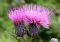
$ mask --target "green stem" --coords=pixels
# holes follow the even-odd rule
[[[24,39],[24,42],[31,42],[32,41],[32,37],[30,37],[26,35],[25,35],[23,39]]]

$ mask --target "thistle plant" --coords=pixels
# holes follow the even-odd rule
[[[51,21],[50,23],[51,19],[50,19],[52,12],[52,10],[49,10],[49,9],[39,5],[29,4],[25,4],[21,6],[16,8],[14,7],[13,9],[9,10],[8,15],[9,18],[11,19],[15,26],[16,30],[16,35],[20,37],[23,37],[26,33],[28,36],[28,34],[33,37],[34,35],[34,37],[39,36],[39,30],[41,27],[41,26],[46,29],[49,29],[50,24],[51,26]],[[27,24],[28,28],[26,28],[25,24],[26,26]],[[27,34],[27,32],[28,32],[28,33]]]

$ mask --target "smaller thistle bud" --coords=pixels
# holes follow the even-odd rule
[[[52,42],[58,42],[58,39],[54,38],[53,38],[49,41]]]

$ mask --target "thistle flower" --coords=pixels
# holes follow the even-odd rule
[[[24,10],[23,10],[20,8],[13,8],[9,11],[8,15],[9,17],[13,22],[16,28],[16,32],[17,36],[21,36],[20,37],[24,36],[25,32],[26,34],[25,26],[23,21],[24,15]]]
[[[8,15],[9,17],[14,22],[15,26],[20,26],[23,23],[23,26],[19,28],[20,30],[17,29],[18,32],[19,32],[20,35],[25,34],[22,32],[20,30],[22,30],[25,29],[25,26],[24,26],[25,24],[24,23],[28,24],[29,25],[29,28],[28,28],[29,29],[28,31],[33,35],[37,35],[38,34],[38,28],[37,27],[38,24],[39,26],[43,26],[43,27],[48,29],[50,24],[50,15],[51,15],[51,11],[48,9],[42,6],[39,6],[39,5],[33,5],[33,4],[25,4],[25,5],[23,5],[20,7],[16,9],[16,8],[14,8],[11,10],[10,10]],[[24,30],[24,31],[26,31]],[[18,27],[17,27],[18,28]],[[21,33],[22,33],[22,34]]]
[[[48,29],[49,28],[50,20],[50,15],[51,15],[49,10],[48,9],[41,6],[35,6],[31,5],[30,7],[29,6],[27,11],[26,9],[26,16],[33,22],[38,25],[42,25],[43,27]],[[28,11],[29,9],[30,8],[30,11]],[[26,7],[27,9],[27,6]]]

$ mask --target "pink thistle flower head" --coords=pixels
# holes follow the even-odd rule
[[[43,26],[45,28],[49,28],[50,23],[50,19],[51,11],[49,9],[42,6],[30,4],[27,4],[23,5],[23,6],[16,9],[13,10],[15,11],[11,10],[10,10],[8,15],[10,19],[14,22],[15,22],[15,25],[17,23],[18,24],[22,22],[22,21],[30,24],[30,23],[34,23],[34,24]]]
[[[53,11],[49,9],[42,6],[37,5],[33,5],[32,4],[28,5],[24,5],[23,8],[25,11],[25,17],[27,18],[23,19],[29,23],[34,23],[34,24],[43,26],[43,27],[48,29],[51,22],[50,23],[51,19],[52,18],[50,18],[53,12],[51,12]]]
[[[21,8],[14,8],[10,10],[8,14],[8,17],[16,24],[14,25],[19,25],[23,20],[23,18],[25,14],[23,9]]]

